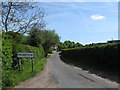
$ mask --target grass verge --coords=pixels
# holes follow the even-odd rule
[[[29,63],[26,65],[25,65],[24,69],[20,71],[16,70],[12,70],[10,71],[11,73],[10,72],[11,75],[10,76],[14,77],[13,85],[9,86],[6,86],[2,87],[3,89],[4,90],[8,88],[11,88],[23,81],[24,81],[30,78],[31,77],[32,77],[43,70],[46,63],[48,56],[47,58],[45,57],[41,59],[40,60],[35,62],[34,65],[34,72],[32,72],[32,68],[30,64]]]

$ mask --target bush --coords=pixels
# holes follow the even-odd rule
[[[2,81],[3,83],[1,84],[8,86],[8,85],[12,85],[12,81],[13,81],[11,76],[10,78],[10,74],[9,70],[12,69],[12,55],[13,57],[12,51],[13,47],[12,49],[13,42],[12,38],[10,36],[3,33],[2,44]]]
[[[3,72],[3,79],[2,80],[3,84],[2,82],[3,86],[10,86],[14,84],[14,80],[15,80],[13,75],[12,77],[12,72],[9,70]]]
[[[17,63],[18,65],[17,61],[18,63],[17,59],[18,61],[17,54],[20,52],[25,53],[29,52],[34,53],[34,59],[37,60],[39,59],[37,58],[41,58],[44,57],[44,50],[42,46],[40,44],[38,48],[36,47],[31,46],[29,45],[15,44],[14,43],[13,50],[13,66],[14,68],[18,68],[17,65],[18,67]],[[26,58],[21,58],[21,61],[24,61],[28,59]],[[22,62],[22,63],[23,63],[24,62]]]
[[[8,70],[6,69],[11,69],[12,64],[11,60],[12,62],[12,56],[13,56],[12,52],[12,48],[13,42],[11,37],[7,35],[3,34],[2,45],[2,60],[3,66],[2,64],[3,67],[1,68]]]

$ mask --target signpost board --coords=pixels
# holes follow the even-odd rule
[[[18,53],[18,59],[19,71],[20,69],[21,63],[20,58],[31,58],[32,62],[32,73],[33,71],[33,67],[34,69],[33,65],[34,61],[33,56],[34,58],[34,53]]]
[[[22,58],[33,58],[34,57],[34,53],[18,53],[18,57],[20,58],[24,57]]]

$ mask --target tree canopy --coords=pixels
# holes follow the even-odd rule
[[[42,45],[44,49],[46,54],[47,54],[48,51],[50,47],[54,45],[58,45],[60,41],[60,39],[59,35],[55,33],[55,30],[40,30],[36,28],[35,28],[31,30],[29,34],[29,37],[28,42],[30,45],[38,47],[40,43]]]
[[[62,43],[61,41],[58,46],[59,46],[60,49],[66,49],[70,48],[83,47],[83,45],[78,42],[77,43],[70,41],[65,41]]]

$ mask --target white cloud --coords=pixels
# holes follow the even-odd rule
[[[105,16],[102,16],[97,14],[95,15],[91,15],[91,19],[96,20],[100,20],[105,19]]]

